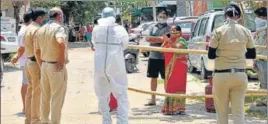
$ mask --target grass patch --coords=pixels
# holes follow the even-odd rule
[[[197,98],[196,100],[202,103],[205,103],[205,98]]]
[[[266,96],[257,96],[255,97],[247,97],[245,98],[245,102],[246,104],[249,103],[259,102],[266,101]]]

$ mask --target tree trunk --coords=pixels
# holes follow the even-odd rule
[[[19,27],[18,29],[19,25],[20,19],[19,13],[20,15],[20,8],[22,7],[23,3],[24,2],[14,2],[12,3],[14,10],[14,17],[16,21],[16,32],[17,34]]]

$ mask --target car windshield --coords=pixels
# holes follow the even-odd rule
[[[176,26],[180,26],[182,30],[182,32],[186,33],[190,33],[191,31],[192,23],[190,22],[178,22],[180,23],[175,23]]]
[[[246,17],[245,27],[254,32],[256,30],[256,26],[254,20],[255,18],[253,14],[249,13],[248,14],[247,12]],[[219,15],[215,16],[215,18],[213,28],[212,30],[221,26],[225,23],[225,19],[224,15]],[[239,22],[240,24],[242,20],[240,20]]]

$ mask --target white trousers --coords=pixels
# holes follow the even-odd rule
[[[105,80],[104,82],[105,78],[102,78],[103,79],[102,82],[100,77],[99,79],[96,79],[95,88],[95,92],[97,96],[98,100],[98,102],[99,110],[102,115],[102,124],[112,124],[112,120],[111,117],[109,104],[110,100],[110,95],[112,92],[114,96],[117,100],[118,107],[117,110],[117,124],[128,124],[128,112],[129,106],[127,93],[127,89],[126,89],[119,93],[115,91],[113,91],[114,87],[113,84],[106,81]]]

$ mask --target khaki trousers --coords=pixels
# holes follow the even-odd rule
[[[27,91],[25,103],[25,116],[26,118],[25,123],[28,124],[39,124],[40,122],[40,85],[40,71],[39,67],[37,63],[29,60],[27,63],[27,75],[28,81],[29,83],[27,87]]]
[[[67,86],[67,71],[65,67],[61,70],[59,72],[56,68],[56,64],[51,64],[42,62],[41,75],[41,93],[42,91],[41,100],[41,120],[42,124],[45,123],[43,124],[49,123],[49,119],[50,107],[51,105],[51,123],[54,124],[60,124],[61,117],[61,113],[65,97]]]
[[[217,115],[217,124],[228,124],[229,105],[229,101],[231,104],[231,109],[232,115],[234,119],[234,124],[244,124],[244,100],[246,92],[248,80],[246,73],[242,72],[237,72],[239,73],[216,73],[213,77],[213,91],[214,101],[216,109]]]

